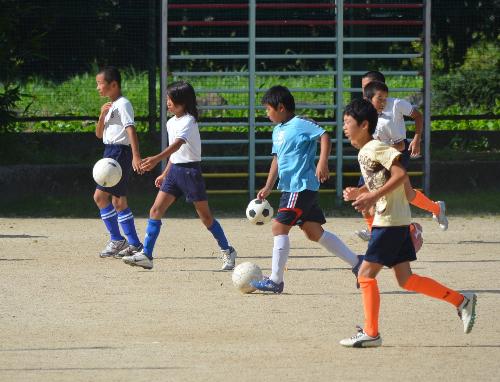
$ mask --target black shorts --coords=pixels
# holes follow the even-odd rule
[[[390,268],[400,263],[416,260],[416,253],[410,234],[410,230],[409,226],[396,226],[392,227],[372,227],[371,235],[367,250],[364,259],[369,262],[381,264]]]
[[[194,202],[207,200],[206,188],[202,173],[200,162],[192,162],[190,163],[186,163],[172,164],[167,175],[164,180],[161,186],[161,191],[168,193],[178,198],[184,194],[187,202]]]
[[[128,185],[130,177],[132,170],[132,152],[130,146],[126,145],[114,145],[106,144],[103,156],[103,158],[111,158],[116,160],[120,164],[122,171],[122,177],[119,182],[115,186],[111,187],[104,187],[96,184],[96,189],[98,189],[107,192],[116,197],[126,196],[128,191]]]
[[[318,191],[304,190],[304,191],[291,193],[289,192],[283,192],[280,198],[279,207],[275,220],[283,224],[291,226],[297,225],[301,226],[308,221],[316,222],[320,224],[327,223],[322,210],[319,205],[318,198]]]

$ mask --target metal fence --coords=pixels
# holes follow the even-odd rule
[[[353,96],[360,96],[359,78],[366,71],[390,66],[383,62],[422,59],[419,70],[384,70],[387,76],[423,76],[422,87],[391,89],[391,94],[423,92],[425,112],[424,189],[429,190],[430,156],[429,152],[430,132],[430,1],[376,4],[358,4],[341,0],[324,2],[285,2],[273,3],[254,0],[235,2],[200,3],[170,0],[162,0],[161,86],[161,100],[165,99],[165,89],[169,74],[176,80],[208,79],[236,78],[229,86],[209,86],[196,88],[197,93],[214,95],[219,102],[228,94],[243,95],[237,104],[211,104],[199,106],[204,111],[225,110],[246,110],[245,120],[219,116],[216,122],[200,122],[199,126],[242,126],[247,128],[248,139],[234,139],[202,140],[205,145],[248,144],[248,154],[235,156],[205,156],[202,160],[222,162],[246,161],[248,169],[247,173],[212,173],[205,176],[220,178],[246,177],[248,181],[246,189],[213,191],[218,193],[231,192],[248,193],[252,198],[256,190],[256,178],[266,175],[256,171],[256,163],[271,160],[270,155],[256,155],[258,144],[270,143],[270,139],[256,139],[256,128],[271,125],[258,116],[263,108],[258,101],[270,77],[290,87],[296,98],[298,113],[304,112],[315,119],[331,133],[335,154],[329,157],[335,164],[335,193],[340,200],[343,187],[343,176],[359,176],[358,172],[343,172],[344,161],[353,161],[357,156],[347,154],[341,126],[344,104]],[[298,76],[324,79],[325,86],[305,87],[289,86]],[[199,9],[217,10],[217,18],[199,19]],[[214,64],[214,70],[196,70],[208,61],[225,63],[221,65]],[[165,125],[167,118],[165,106],[161,110],[161,126]],[[165,129],[162,129],[162,147],[168,143]],[[345,86],[345,77],[358,80],[358,85],[352,79],[350,85]],[[276,70],[275,61],[280,61],[279,67],[288,69]],[[411,175],[421,176],[423,171],[415,171]],[[194,69],[187,71],[182,69],[188,65]],[[377,52],[373,52],[373,44],[377,44]],[[232,66],[232,70],[221,69]]]

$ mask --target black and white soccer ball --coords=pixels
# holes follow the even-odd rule
[[[116,185],[121,180],[122,176],[122,170],[120,164],[115,160],[111,158],[103,158],[96,162],[93,168],[93,178],[97,184],[103,187],[112,187]]]
[[[267,200],[263,199],[253,199],[248,205],[246,212],[247,217],[250,222],[257,225],[261,225],[268,222],[272,219],[274,212],[272,207]]]

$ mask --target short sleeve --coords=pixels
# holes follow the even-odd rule
[[[414,108],[414,107],[411,103],[407,101],[402,99],[398,99],[396,105],[396,110],[404,116],[410,116]]]
[[[304,131],[311,141],[319,139],[325,132],[326,131],[322,128],[315,122],[308,119],[303,119],[305,118],[301,117],[304,127]]]
[[[134,113],[132,105],[129,101],[119,106],[119,111],[120,119],[122,124],[126,129],[126,127],[135,125],[134,118]]]
[[[401,153],[393,147],[383,144],[378,146],[375,150],[375,161],[379,162],[383,167],[389,170],[393,164],[395,159],[401,156]]]
[[[189,135],[190,129],[192,126],[192,119],[190,118],[184,118],[179,121],[181,121],[181,125],[177,128],[174,139],[181,139],[185,142],[188,142]]]

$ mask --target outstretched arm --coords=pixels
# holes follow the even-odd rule
[[[149,157],[142,160],[141,165],[141,170],[145,171],[149,171],[153,169],[160,161],[169,157],[174,153],[179,150],[181,146],[186,142],[178,137],[173,143],[160,153],[155,156]]]

